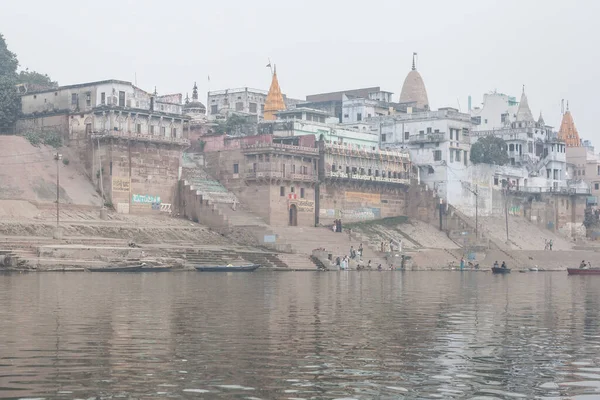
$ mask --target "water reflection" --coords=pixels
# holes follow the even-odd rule
[[[92,397],[209,398],[369,399],[426,398],[577,398],[581,396],[600,396],[600,329],[599,325],[600,279],[567,276],[561,273],[515,274],[511,276],[456,272],[422,273],[371,272],[329,273],[260,273],[246,274],[54,274],[0,275],[0,398],[38,397],[67,399]]]

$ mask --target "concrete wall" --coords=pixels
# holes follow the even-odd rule
[[[356,185],[334,183],[336,184],[321,184],[320,192],[319,219],[321,223],[327,224],[338,218],[348,222],[369,220],[397,216],[407,215],[407,204],[408,194],[402,189],[393,189],[373,184]]]
[[[117,211],[125,213],[155,213],[166,212],[168,207],[174,202],[177,188],[181,153],[181,148],[174,145],[122,140],[118,139],[108,139],[100,142],[99,156],[102,162],[102,169],[103,185],[106,198],[110,200]],[[98,163],[95,162],[96,168],[95,176],[99,173]],[[99,151],[96,147],[95,152]]]
[[[58,133],[66,140],[69,130],[69,115],[65,112],[63,113],[45,115],[33,115],[20,118],[16,124],[16,130],[18,134],[24,134],[30,132],[41,132]]]

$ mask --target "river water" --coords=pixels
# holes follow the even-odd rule
[[[480,272],[362,272],[324,273],[298,272],[281,273],[265,272],[229,274],[191,272],[151,274],[49,273],[0,275],[0,398],[87,399],[91,398],[326,399],[465,398],[469,399],[556,398],[590,399],[600,397],[600,277],[568,277],[566,272],[514,274],[502,277]]]

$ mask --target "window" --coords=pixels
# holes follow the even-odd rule
[[[154,125],[150,125],[150,134],[155,134],[155,127]]]
[[[514,151],[514,144],[510,144],[509,147],[509,151],[512,152]]]
[[[77,99],[78,101],[77,97],[78,97],[76,93],[73,93],[71,96],[71,104],[75,106],[77,106],[78,102]]]
[[[261,104],[261,113],[264,113],[264,108],[265,108],[264,104]]]
[[[280,188],[280,196],[283,197],[285,196],[285,188],[286,187],[282,186]]]
[[[125,107],[125,92],[123,91],[119,91],[119,104],[117,104],[121,107]]]
[[[234,174],[238,174],[239,172],[239,165],[240,164],[237,163],[233,164],[233,172]]]
[[[420,132],[419,130],[419,135],[424,135],[424,131],[422,129]]]
[[[296,165],[294,164],[292,164],[292,174],[295,174],[296,172]]]
[[[600,190],[600,185],[599,183],[595,183],[594,185],[594,189],[596,190]]]
[[[344,118],[349,118],[349,114],[344,114]]]
[[[456,139],[458,142],[459,138],[459,134],[460,130],[458,129],[457,128],[455,132],[456,134]]]
[[[533,142],[528,142],[528,153],[533,153]]]
[[[85,127],[86,133],[88,134],[92,132],[92,125],[91,123],[87,123]]]
[[[486,125],[488,122],[488,120],[486,118],[485,121],[484,121]]]
[[[292,193],[295,193],[295,187],[292,186],[290,189],[291,194]]]
[[[453,140],[453,131],[454,131],[452,128],[448,131],[450,131],[450,140]]]
[[[384,142],[386,141],[386,134],[382,134],[381,137],[381,141]]]
[[[91,92],[87,92],[86,95],[86,106],[89,107],[91,106]]]
[[[171,132],[172,136],[173,137],[177,137],[177,128],[172,128]]]
[[[442,159],[442,151],[440,150],[435,150],[433,153],[434,157],[434,161],[441,161]]]
[[[480,125],[481,123],[481,116],[477,116],[472,118],[472,122],[476,125]]]
[[[428,134],[432,133],[432,128],[430,127],[427,128],[427,132]]]
[[[236,111],[243,111],[243,102],[236,102]]]
[[[467,166],[468,156],[468,151],[464,151],[464,158],[463,156],[464,165]]]
[[[105,92],[102,92],[101,95],[101,105],[105,105],[106,103],[106,96]]]
[[[407,140],[409,139],[409,132],[404,132],[404,139]]]
[[[211,105],[211,114],[217,114],[218,112],[218,105],[214,104],[216,105]]]
[[[461,160],[461,150],[457,150],[456,153],[456,162],[460,162]]]
[[[450,161],[451,163],[454,162],[454,150],[450,149]]]
[[[300,190],[300,198],[305,198],[305,190],[306,189],[302,188]]]
[[[495,176],[494,179],[494,186],[498,186],[499,182],[499,180],[497,176]]]
[[[161,127],[161,135],[164,135],[162,136],[166,135],[166,127]]]
[[[600,165],[598,165],[597,168],[597,174],[600,175]]]
[[[362,113],[357,113],[357,121],[361,121],[362,119]]]
[[[141,124],[136,124],[136,133],[141,133]]]
[[[369,113],[368,116],[368,118],[371,118],[372,115]]]
[[[249,112],[255,114],[257,113],[257,103],[249,103]]]

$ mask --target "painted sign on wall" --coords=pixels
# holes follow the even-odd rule
[[[352,220],[364,220],[377,219],[381,217],[381,212],[379,208],[375,208],[363,207],[365,208],[352,209],[348,209],[342,210],[341,214],[342,218]]]
[[[127,177],[112,177],[112,190],[118,192],[129,192],[130,190],[130,179]]]
[[[296,201],[291,201],[290,204],[295,204],[297,208],[298,212],[314,212],[315,208],[315,202],[310,200],[294,200]]]
[[[345,192],[345,197],[346,201],[353,202],[363,202],[375,204],[380,204],[381,200],[381,194],[377,193],[350,192]]]
[[[132,200],[134,203],[153,204],[160,204],[161,200],[159,196],[145,195],[133,194],[132,196]]]

